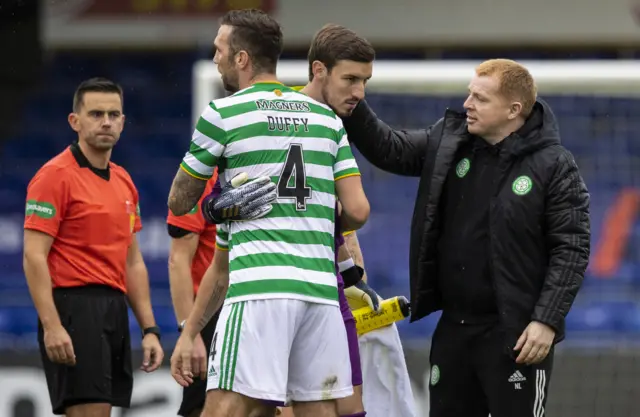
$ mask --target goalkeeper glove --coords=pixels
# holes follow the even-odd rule
[[[230,182],[223,187],[217,182],[212,192],[203,199],[201,207],[204,218],[208,223],[219,224],[228,221],[242,221],[258,219],[268,214],[272,209],[272,203],[277,199],[276,186],[268,176],[263,176],[248,182],[248,174],[242,172],[234,177]]]
[[[380,305],[381,299],[375,291],[364,281],[360,280],[354,285],[345,289],[344,292],[352,309],[356,309],[363,305],[363,304],[368,306],[378,314],[381,310]]]

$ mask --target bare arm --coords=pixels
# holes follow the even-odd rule
[[[193,340],[206,325],[220,308],[224,300],[229,284],[229,255],[227,250],[217,248],[215,252],[213,261],[205,273],[201,282],[195,302],[194,306],[184,327],[183,332]]]
[[[370,212],[370,206],[362,186],[361,178],[358,174],[337,180],[335,184],[337,194],[342,207],[340,218],[342,226],[345,230],[356,230],[362,227],[368,219]]]
[[[156,325],[151,305],[148,275],[144,261],[138,245],[137,237],[134,236],[128,251],[127,258],[126,273],[127,277],[126,282],[128,299],[141,329],[145,329]]]
[[[354,232],[350,232],[344,235],[345,243],[343,246],[353,260],[355,265],[360,267],[365,270],[364,274],[362,278],[366,283],[367,280],[366,271],[364,263],[363,256],[355,230]]]
[[[25,229],[24,234],[23,261],[23,266],[29,290],[40,320],[45,329],[62,326],[61,321],[53,300],[52,284],[47,261],[49,252],[54,239],[53,237],[45,233],[33,230]]]
[[[179,323],[187,319],[194,303],[194,299],[193,282],[191,272],[191,267],[192,261],[197,249],[199,240],[199,235],[194,233],[190,233],[182,237],[171,239],[171,243],[168,266],[171,296],[175,315]]]
[[[206,187],[207,181],[208,180],[197,178],[189,174],[180,167],[173,181],[170,191],[168,201],[168,206],[172,213],[176,216],[186,215],[198,202]]]

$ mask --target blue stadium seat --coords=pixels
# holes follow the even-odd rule
[[[629,303],[628,307],[624,310],[620,325],[620,330],[627,332],[634,335],[640,335],[640,303]]]
[[[27,307],[0,307],[0,333],[4,332],[19,335],[27,334],[37,332],[38,320],[36,310],[31,306]]]
[[[585,305],[579,304],[575,304],[567,316],[566,321],[567,330],[580,332],[589,331],[604,332],[628,331],[627,322],[630,316],[637,310],[638,306],[633,302],[612,302],[595,302]]]
[[[154,306],[154,315],[158,326],[161,328],[163,332],[172,332],[176,331],[177,323],[173,310],[171,306],[161,307]],[[135,316],[131,310],[129,310],[129,314],[130,330],[133,336],[134,335],[140,334],[140,328],[135,318]]]
[[[13,334],[13,326],[12,328],[10,313],[11,309],[5,308],[0,308],[0,334]]]

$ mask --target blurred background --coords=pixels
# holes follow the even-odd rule
[[[109,77],[123,86],[127,125],[112,160],[128,169],[140,193],[144,229],[139,240],[150,274],[154,312],[161,328],[168,361],[176,336],[176,322],[170,302],[167,266],[166,199],[173,175],[190,139],[194,115],[217,94],[215,77],[195,79],[192,72],[197,61],[211,60],[218,16],[233,8],[259,7],[271,13],[282,23],[286,41],[284,60],[303,60],[314,31],[329,22],[345,24],[370,40],[378,51],[378,60],[397,60],[399,83],[377,83],[366,96],[377,114],[394,127],[423,128],[441,117],[446,107],[461,108],[467,81],[446,85],[447,74],[440,72],[428,83],[417,84],[403,72],[403,62],[449,62],[502,57],[530,61],[570,60],[577,72],[593,69],[593,60],[610,60],[614,69],[640,57],[640,4],[632,0],[395,0],[41,0],[0,0],[0,323],[0,417],[36,417],[52,415],[35,336],[37,320],[22,270],[22,230],[26,185],[38,168],[75,139],[66,121],[75,87],[88,77]],[[559,118],[564,145],[573,152],[592,195],[592,259],[584,285],[567,320],[568,336],[558,349],[547,410],[549,416],[576,417],[640,416],[640,147],[640,82],[631,75],[621,82],[612,70],[576,84],[565,74],[547,93],[541,80],[541,90]],[[408,294],[408,249],[410,221],[417,181],[384,173],[358,158],[372,209],[371,221],[359,235],[371,284],[385,297]],[[175,416],[182,393],[165,368],[153,374],[136,373],[133,405],[130,410],[114,410],[113,416]],[[399,324],[420,417],[428,416],[429,341],[438,314],[412,324]],[[132,318],[133,343],[139,343],[137,326]],[[212,94],[199,104],[193,93]]]

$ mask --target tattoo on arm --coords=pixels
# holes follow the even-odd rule
[[[226,294],[227,290],[227,286],[222,282],[216,282],[216,285],[213,290],[211,297],[208,302],[205,310],[198,324],[200,328],[204,328],[219,309]]]
[[[169,195],[168,202],[168,206],[172,213],[177,216],[186,215],[197,203],[205,189],[207,181],[192,177],[181,169],[179,169],[173,181]]]
[[[355,264],[363,268],[364,268],[364,261],[363,256],[357,235],[355,231],[345,237],[345,244],[347,247]]]

